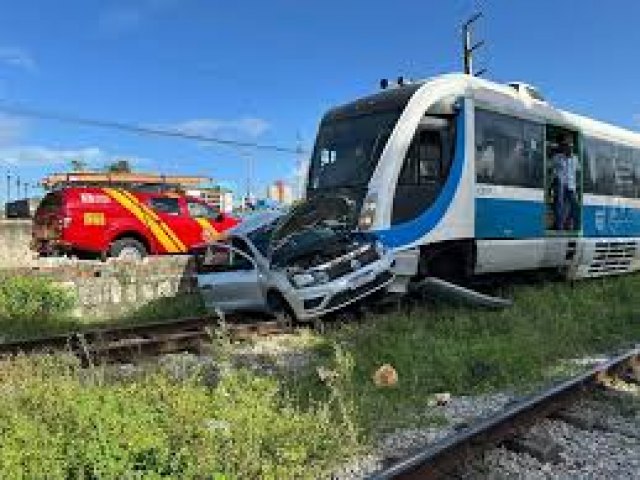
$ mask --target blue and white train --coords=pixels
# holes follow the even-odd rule
[[[487,273],[548,268],[559,269],[574,278],[625,272],[640,269],[640,134],[557,109],[545,101],[533,87],[520,83],[503,85],[462,74],[448,74],[417,83],[399,84],[329,111],[321,121],[309,167],[306,195],[339,194],[352,199],[359,216],[359,228],[375,231],[387,246],[413,256],[417,275],[450,278]],[[576,198],[568,222],[556,220],[557,184],[553,161],[560,142],[568,143],[578,161]]]

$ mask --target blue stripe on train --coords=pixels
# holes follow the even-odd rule
[[[583,206],[584,235],[598,237],[621,236],[640,236],[640,209],[636,208],[620,206],[619,207],[609,206],[591,206]]]
[[[476,209],[475,228],[476,238],[490,238],[494,239],[507,238],[536,238],[545,236],[544,218],[546,206],[541,202],[510,199],[476,198]],[[640,236],[640,209],[628,207],[598,206],[589,206],[583,206],[583,236],[594,237]]]
[[[440,193],[432,205],[416,218],[410,221],[397,225],[393,225],[388,229],[376,231],[377,235],[386,246],[392,248],[399,248],[411,244],[425,235],[436,227],[448,209],[460,185],[464,163],[465,115],[465,109],[463,105],[457,116],[456,127],[456,141],[454,157],[449,174]]]
[[[541,202],[487,198],[476,198],[475,207],[476,211],[475,224],[475,230],[476,238],[532,238],[544,236],[544,206]]]

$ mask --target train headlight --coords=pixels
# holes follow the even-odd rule
[[[377,207],[377,194],[373,193],[368,195],[363,203],[362,211],[359,218],[358,225],[361,230],[367,230],[371,229],[375,220],[375,216]]]

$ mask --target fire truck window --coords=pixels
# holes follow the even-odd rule
[[[217,212],[211,207],[205,204],[198,202],[188,201],[187,206],[190,217],[197,217],[214,218],[217,216]]]
[[[150,204],[152,208],[158,212],[174,215],[179,215],[180,213],[179,201],[175,198],[154,198],[150,199]]]

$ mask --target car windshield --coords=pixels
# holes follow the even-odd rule
[[[252,242],[255,247],[264,257],[268,257],[269,253],[269,248],[271,241],[277,223],[274,219],[274,221],[266,224],[252,231],[247,234],[247,238]]]

